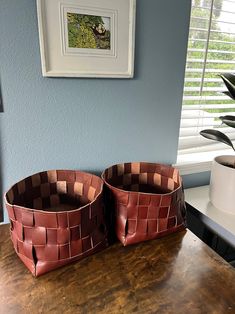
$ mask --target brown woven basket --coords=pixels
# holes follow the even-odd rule
[[[105,170],[102,175],[104,181],[111,193],[110,201],[114,204],[116,214],[115,223],[116,234],[119,240],[125,245],[133,244],[138,242],[156,238],[166,235],[170,233],[185,229],[185,208],[183,188],[178,170],[170,166],[160,164],[141,162],[135,163],[127,163],[115,165]]]
[[[86,173],[78,171],[53,170],[35,174],[15,184],[5,195],[5,201],[11,225],[11,236],[16,253],[32,273],[37,276],[64,265],[82,258],[103,249],[107,246],[106,226],[104,221],[103,202],[103,182],[99,177]]]

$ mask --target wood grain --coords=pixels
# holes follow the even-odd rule
[[[85,313],[165,313],[216,314],[235,313],[235,270],[189,231],[170,235],[164,238],[127,247],[123,247],[119,244],[115,244],[104,251],[71,265],[58,269],[39,278],[33,278],[14,252],[9,235],[9,225],[2,225],[0,229],[0,313],[9,314],[14,313]]]

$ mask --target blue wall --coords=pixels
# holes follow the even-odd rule
[[[98,172],[111,164],[123,161],[140,160],[175,163],[176,159],[180,118],[190,7],[191,0],[137,0],[135,79],[86,79],[42,78],[41,71],[35,0],[0,0],[0,74],[4,108],[4,112],[0,114],[1,142],[1,161],[3,190],[21,178],[44,169],[59,168],[71,168]]]
[[[195,187],[199,186],[208,185],[210,180],[210,171],[205,172],[199,173],[198,173],[187,175],[182,176],[184,184],[184,188],[188,188]]]

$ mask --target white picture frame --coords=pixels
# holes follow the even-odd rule
[[[48,77],[86,77],[133,78],[134,72],[135,23],[136,7],[136,0],[49,0],[37,0],[37,9],[42,72],[43,76]]]

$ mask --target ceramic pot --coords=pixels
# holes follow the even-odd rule
[[[223,211],[231,213],[235,215],[235,168],[232,168],[233,165],[235,165],[235,156],[227,155],[223,156],[219,156],[215,158],[212,164],[211,175],[210,186],[210,190],[209,195],[211,203],[217,208]]]

